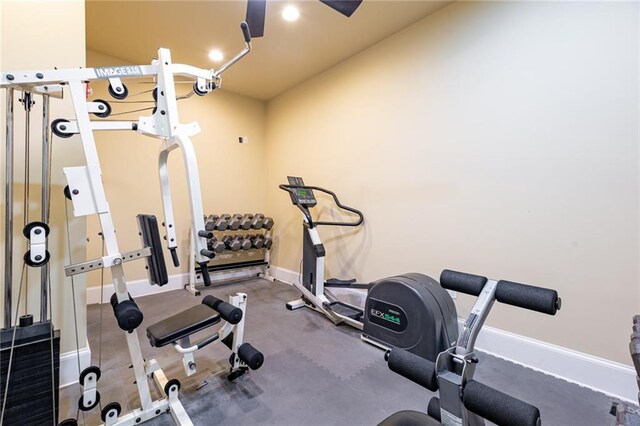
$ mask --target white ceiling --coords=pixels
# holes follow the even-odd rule
[[[223,75],[223,89],[260,99],[267,100],[295,86],[442,8],[451,1],[365,0],[351,17],[347,18],[317,0],[269,0],[267,4],[265,36],[253,40],[251,53]],[[220,67],[208,59],[209,49],[220,48],[228,58],[236,54],[244,45],[239,25],[245,16],[246,4],[245,0],[168,1],[87,0],[86,8],[87,48],[136,64],[148,64],[159,47],[171,48],[173,63],[185,63],[205,68]],[[300,19],[293,23],[284,21],[279,15],[286,4],[295,3],[300,10]]]

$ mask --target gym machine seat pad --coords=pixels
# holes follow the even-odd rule
[[[161,347],[174,342],[216,324],[221,321],[220,314],[206,304],[202,303],[156,323],[147,328],[147,333],[150,343],[153,347]]]
[[[402,410],[391,415],[378,424],[378,426],[441,426],[440,422],[425,413],[411,410]]]

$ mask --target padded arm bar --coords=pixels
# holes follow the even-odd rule
[[[241,309],[219,299],[211,295],[207,295],[202,301],[202,303],[217,311],[223,319],[231,324],[238,324],[242,319],[243,314]]]
[[[475,296],[479,296],[488,280],[486,277],[479,276],[471,274],[444,269],[442,272],[440,278],[440,283],[443,288]]]
[[[149,279],[150,283],[162,286],[168,283],[168,275],[164,259],[159,231],[156,217],[152,215],[137,214],[138,226],[142,240],[144,246],[151,248],[151,255],[145,259],[146,261]]]
[[[508,281],[500,280],[497,286],[495,296],[497,301],[519,307],[553,315],[561,308],[561,300],[558,296],[558,293],[554,290],[517,283]]]
[[[401,348],[394,347],[384,355],[388,363],[389,369],[402,376],[432,391],[436,391],[438,388],[435,363],[405,350]]]
[[[462,397],[464,406],[469,410],[490,421],[499,426],[539,426],[541,422],[539,409],[534,406],[471,379],[464,388]]]

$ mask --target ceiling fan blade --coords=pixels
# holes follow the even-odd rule
[[[246,23],[247,21],[252,38],[261,37],[264,35],[265,18],[266,4],[266,0],[247,0]]]
[[[347,17],[350,17],[360,5],[362,2],[362,0],[319,0],[323,3]]]

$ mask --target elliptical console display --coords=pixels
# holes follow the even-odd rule
[[[304,185],[303,179],[299,177],[293,177],[289,176],[288,178],[289,186],[291,187],[291,191],[290,196],[294,205],[300,205],[308,207],[313,207],[317,205],[317,201],[315,197],[312,189],[307,189]]]

